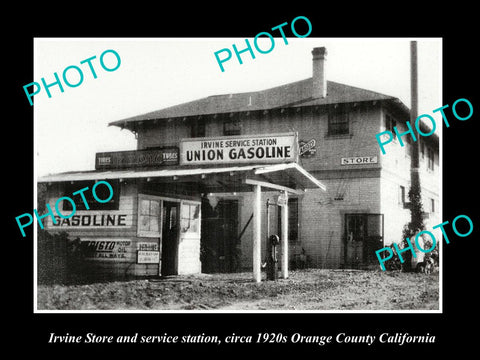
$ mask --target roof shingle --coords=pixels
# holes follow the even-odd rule
[[[406,107],[397,98],[368,90],[331,81],[327,81],[327,96],[323,98],[312,98],[312,78],[298,81],[260,91],[231,94],[216,95],[203,98],[132,117],[112,122],[108,125],[124,126],[140,121],[181,117],[249,111],[264,110],[287,107],[314,106],[339,103],[370,101],[392,100],[408,111]]]

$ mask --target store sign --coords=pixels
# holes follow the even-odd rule
[[[128,257],[129,249],[131,245],[131,241],[132,240],[128,239],[95,238],[97,239],[81,239],[81,241],[87,243],[86,254],[86,259],[103,260],[128,261]]]
[[[356,165],[371,164],[375,164],[379,161],[378,160],[377,156],[371,156],[367,157],[355,157],[341,158],[341,165]]]
[[[46,227],[50,229],[57,229],[61,228],[68,229],[96,229],[101,228],[118,229],[122,229],[130,227],[133,225],[133,218],[132,214],[117,210],[113,211],[103,211],[84,210],[78,211],[71,218],[63,218],[57,215],[55,217],[56,223],[53,223],[51,216],[46,218]]]
[[[316,139],[312,139],[308,141],[299,141],[299,153],[301,157],[309,158],[316,154]]]
[[[108,152],[96,153],[95,170],[115,169],[149,167],[173,165],[178,164],[178,148],[173,147],[151,150],[122,151],[114,152]]]
[[[227,136],[229,137],[183,139],[180,143],[180,165],[215,164],[250,163],[256,163],[260,162],[265,163],[294,162],[298,161],[297,138],[295,133],[287,133],[283,134],[261,135]]]
[[[137,263],[140,264],[158,264],[160,261],[160,255],[159,251],[147,251],[139,250],[137,253]]]

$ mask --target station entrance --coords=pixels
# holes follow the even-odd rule
[[[357,214],[345,214],[345,245],[344,249],[345,267],[354,269],[365,268],[372,266],[378,267],[378,260],[374,252],[384,247],[384,218],[383,214],[355,213]]]
[[[202,201],[202,217],[201,250],[202,272],[209,273],[229,273],[239,271],[241,266],[240,261],[239,215],[239,205],[238,200],[228,199],[221,199],[212,204],[206,197]]]

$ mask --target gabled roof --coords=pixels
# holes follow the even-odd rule
[[[108,124],[123,127],[130,127],[134,123],[140,121],[204,115],[264,110],[289,107],[314,106],[330,104],[355,102],[391,100],[408,113],[408,108],[397,98],[368,90],[346,85],[331,81],[327,81],[327,96],[323,98],[313,98],[312,93],[312,78],[302,80],[260,91],[231,94],[216,95],[169,107],[159,110],[113,122]]]

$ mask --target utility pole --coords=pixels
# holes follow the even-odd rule
[[[412,40],[410,44],[411,76],[411,99],[410,122],[411,124],[415,124],[416,119],[418,115],[418,72],[417,49],[417,42]],[[419,149],[420,139],[412,142],[411,165],[411,178],[412,184],[419,182],[418,170],[419,166]]]
[[[421,187],[419,173],[419,156],[420,136],[417,141],[411,141],[411,159],[410,180],[411,180],[409,196],[410,204],[411,224],[417,224],[420,219],[422,219],[421,223],[423,226],[422,209],[419,209],[415,201],[419,201],[421,206]],[[410,46],[411,68],[411,100],[410,123],[414,124],[418,115],[418,72],[417,49],[417,41],[411,41]],[[411,229],[414,231],[423,229],[416,229],[416,225]]]
[[[419,156],[420,138],[417,139],[419,140],[411,142],[411,156],[410,179],[410,189],[408,194],[409,198],[410,222],[404,232],[404,238],[410,238],[419,231],[424,230],[423,215],[423,208],[421,196],[421,186],[419,172]],[[412,40],[410,44],[411,82],[411,100],[410,123],[414,124],[418,115],[418,74],[417,51],[417,42]],[[411,260],[409,256],[404,265],[404,271],[411,271]]]

